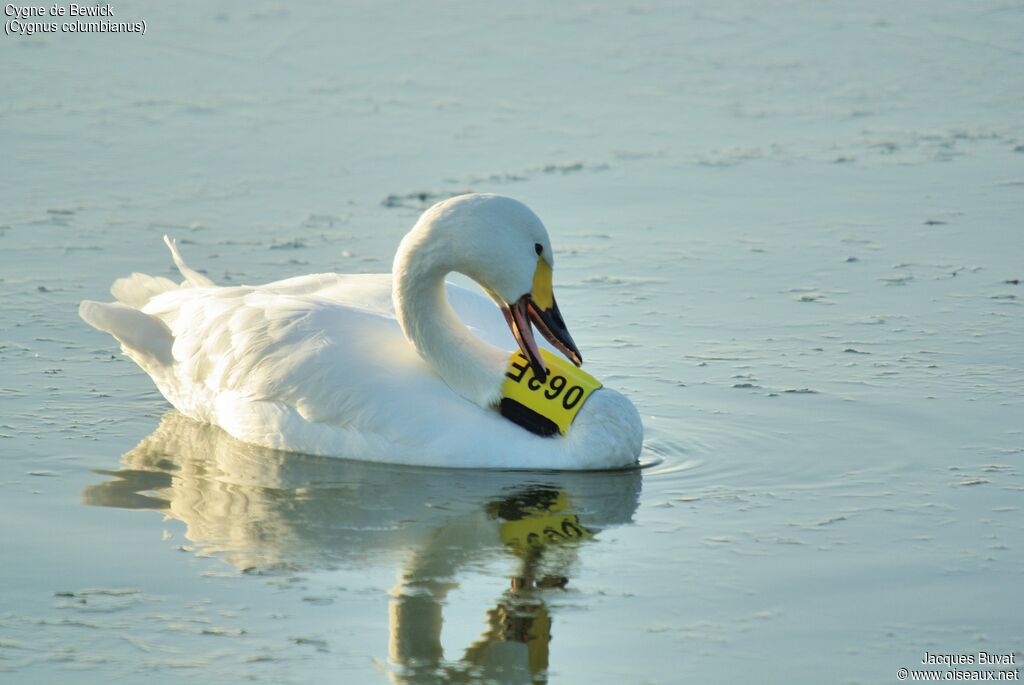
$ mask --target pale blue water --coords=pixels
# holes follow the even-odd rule
[[[115,4],[120,19],[146,19],[147,35],[0,36],[0,523],[0,682],[214,682],[889,683],[924,654],[1020,653],[1024,434],[1021,210],[1024,206],[1024,10],[1014,3],[840,4],[542,4],[489,9],[467,3],[322,5]],[[259,282],[315,271],[384,271],[403,233],[430,201],[464,190],[504,192],[528,203],[547,224],[556,250],[558,302],[593,374],[631,395],[645,419],[645,470],[613,474],[504,474],[403,469],[259,451],[174,416],[148,379],[75,314],[79,299],[101,299],[114,278],[135,271],[172,275],[160,235],[176,235],[188,260],[221,283]],[[575,525],[580,539],[530,549],[513,540],[517,520]]]

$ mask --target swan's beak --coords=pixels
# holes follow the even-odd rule
[[[536,326],[543,336],[577,366],[582,366],[582,356],[568,331],[553,295],[551,267],[544,260],[539,258],[531,292],[523,296],[513,304],[502,309],[510,328],[524,355],[528,359],[536,377],[542,382],[546,381],[547,372],[533,334],[531,323]]]

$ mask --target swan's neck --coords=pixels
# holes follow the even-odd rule
[[[405,335],[420,355],[455,392],[482,407],[493,406],[499,402],[508,353],[481,341],[458,317],[447,300],[444,277],[455,268],[444,261],[444,249],[410,235],[402,243],[396,255],[393,271],[393,298],[397,317]]]

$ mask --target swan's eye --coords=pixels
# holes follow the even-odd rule
[[[539,243],[535,243],[535,250],[537,255],[541,255],[543,251],[543,246]]]

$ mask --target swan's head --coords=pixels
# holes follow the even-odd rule
[[[401,255],[414,251],[434,268],[462,273],[478,282],[501,309],[515,338],[538,378],[543,381],[548,376],[533,333],[533,326],[570,360],[578,366],[582,364],[582,357],[567,329],[554,297],[552,287],[554,257],[547,231],[538,217],[521,202],[507,197],[489,194],[470,194],[455,197],[439,203],[427,210],[404,240],[396,260],[396,268]]]

